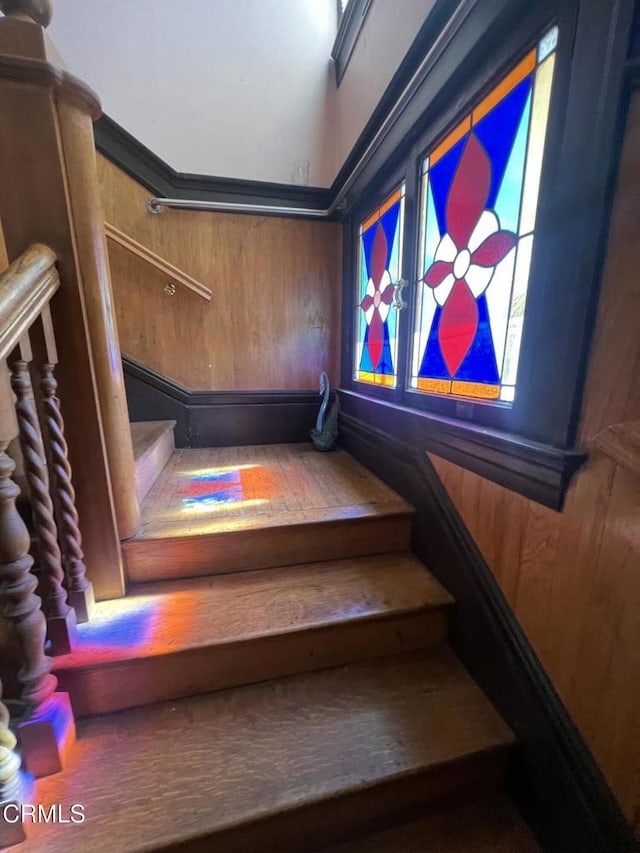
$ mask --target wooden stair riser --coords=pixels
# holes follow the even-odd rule
[[[148,439],[143,432],[145,424],[139,423],[131,424],[134,443],[136,482],[136,487],[139,503],[143,501],[161,473],[175,448],[174,427],[175,421],[168,421],[163,428],[159,426]],[[154,427],[157,422],[152,422]]]
[[[448,635],[448,613],[446,607],[381,619],[347,622],[318,629],[304,630],[268,637],[260,637],[229,645],[187,650],[171,654],[150,656],[90,667],[55,671],[62,689],[70,693],[76,716],[95,715],[199,694],[403,652],[429,648],[445,642]]]
[[[232,828],[216,834],[185,840],[178,845],[159,847],[157,851],[179,851],[183,853],[253,853],[257,850],[281,853],[309,853],[383,827],[421,816],[427,811],[467,802],[475,798],[488,796],[503,788],[509,755],[508,749],[499,748],[488,753],[472,755],[453,763],[424,769],[382,781],[363,790],[345,792],[338,797],[328,798],[302,808],[281,812],[264,820]]]
[[[269,527],[189,537],[132,540],[122,544],[129,581],[140,582],[252,570],[310,562],[405,551],[409,548],[412,513],[358,518],[340,519],[318,523]]]

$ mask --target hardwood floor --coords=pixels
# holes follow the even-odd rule
[[[206,532],[224,532],[230,529],[291,524],[297,521],[323,520],[329,516],[355,517],[379,506],[386,506],[405,511],[411,509],[399,496],[342,450],[324,454],[316,452],[311,444],[290,444],[179,450],[175,451],[149,493],[142,510],[142,538],[165,538]]]
[[[44,803],[84,803],[88,818],[84,824],[65,827],[42,825],[32,829],[29,851],[55,853],[105,849],[112,853],[167,849],[180,842],[180,849],[219,851],[301,851],[331,843],[381,819],[435,802],[495,790],[501,785],[507,749],[514,737],[449,650],[442,648],[389,660],[355,664],[86,720],[78,726],[78,744],[72,769],[39,782],[39,800]]]
[[[70,693],[76,715],[96,714],[383,655],[424,648],[446,641],[451,597],[417,560],[408,555],[394,554],[310,564],[131,587],[127,598],[98,604],[94,619],[79,629],[80,646],[74,653],[56,658],[53,665],[61,687]]]
[[[291,444],[175,451],[150,491],[142,507],[143,525],[139,535],[123,544],[129,580],[137,582],[269,567],[383,552],[404,551],[408,546],[412,507],[343,451],[320,454],[309,444]]]

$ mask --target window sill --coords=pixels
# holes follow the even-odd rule
[[[339,389],[341,413],[345,426],[357,430],[379,430],[413,448],[435,454],[496,483],[555,510],[561,510],[566,491],[573,475],[587,458],[586,453],[575,449],[562,449],[534,442],[517,435],[506,433],[412,409],[352,391]]]

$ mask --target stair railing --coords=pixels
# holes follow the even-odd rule
[[[55,375],[58,354],[49,304],[60,285],[55,254],[45,245],[33,245],[0,275],[0,360],[6,362],[0,437],[0,598],[4,615],[18,641],[21,660],[21,700],[29,704],[34,696],[39,699],[46,683],[51,684],[44,650],[46,633],[53,654],[68,654],[76,646],[76,623],[88,621],[94,604],[92,585],[87,578],[62,414]],[[29,553],[31,542],[28,530],[15,505],[20,490],[11,478],[16,464],[7,453],[8,445],[15,435],[16,426],[24,465],[35,539],[39,582],[31,571],[33,560]],[[6,379],[7,371],[15,400],[15,418],[11,417]],[[35,592],[37,582],[43,606]]]
[[[17,651],[17,713],[28,746],[30,721],[39,721],[46,715],[57,685],[45,647],[47,640],[52,655],[70,653],[77,645],[77,622],[88,621],[94,604],[93,587],[86,577],[82,545],[55,373],[57,354],[50,304],[61,283],[53,250],[40,244],[31,246],[0,275],[0,608]],[[8,728],[7,708],[0,703],[0,803],[15,795],[20,763],[14,756],[15,739]],[[33,525],[37,574],[32,571],[31,535],[15,503],[21,491],[13,478],[16,465],[7,448],[18,433]]]

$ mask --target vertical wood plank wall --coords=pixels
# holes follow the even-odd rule
[[[571,485],[563,513],[554,512],[437,457],[430,458],[570,712],[609,781],[636,833],[640,836],[640,478],[596,451]],[[605,268],[580,429],[580,442],[584,445],[608,425],[640,418],[640,191],[640,96],[637,92],[630,108],[609,236]]]
[[[98,169],[105,220],[213,290],[213,298],[209,303],[179,284],[173,297],[163,292],[168,279],[125,249],[110,244],[111,275],[122,351],[188,388],[200,390],[309,390],[317,388],[319,373],[326,368],[335,384],[339,378],[341,228],[335,223],[182,210],[165,210],[161,215],[148,214],[145,204],[151,193],[100,155]]]

